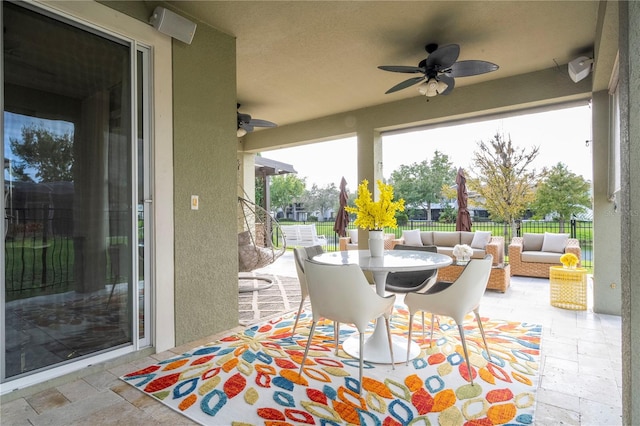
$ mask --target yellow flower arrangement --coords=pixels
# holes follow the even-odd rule
[[[356,207],[345,207],[346,212],[357,214],[354,224],[362,229],[377,230],[381,230],[385,227],[393,228],[397,228],[397,223],[395,215],[397,211],[404,211],[404,198],[393,202],[393,189],[392,185],[384,184],[381,180],[377,180],[377,185],[380,192],[379,200],[375,202],[372,199],[372,195],[368,188],[368,182],[365,178],[358,188],[358,196],[355,201]]]
[[[564,253],[560,258],[561,263],[566,267],[573,267],[577,266],[579,260],[575,254],[571,253]]]

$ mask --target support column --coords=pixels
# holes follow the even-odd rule
[[[251,153],[238,152],[238,177],[239,181],[238,196],[254,202],[255,196],[255,154]]]
[[[610,199],[609,177],[612,147],[613,142],[610,137],[609,120],[611,115],[610,106],[610,97],[607,91],[594,92],[592,100],[593,158],[593,189],[594,205],[593,261],[595,266],[593,277],[593,312],[614,315],[621,315],[621,269],[620,265],[621,249],[620,241],[621,235],[621,212],[619,196]]]
[[[374,201],[379,197],[379,192],[376,185],[376,180],[383,179],[382,168],[382,138],[380,132],[372,128],[358,129],[357,133],[358,173],[358,185],[366,178],[369,182],[369,189],[373,195]],[[368,249],[368,231],[359,229],[358,244],[359,249]]]

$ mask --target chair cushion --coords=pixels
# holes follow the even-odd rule
[[[569,234],[565,234],[547,233],[545,232],[541,251],[545,252],[564,253],[565,248],[568,242]]]
[[[358,229],[350,229],[349,232],[349,236],[352,244],[357,244],[358,242],[358,233],[359,233]]]
[[[405,245],[414,246],[423,246],[422,240],[421,239],[420,232],[419,228],[414,230],[407,230],[403,231],[402,237]]]
[[[523,247],[522,251],[541,251],[543,243],[544,238],[544,234],[539,234],[525,233],[523,236]]]
[[[491,238],[491,232],[489,231],[476,231],[472,240],[471,245],[472,248],[480,249],[484,249],[489,242]]]
[[[251,239],[249,231],[245,231],[238,234],[238,246],[245,246],[250,244],[251,243]]]

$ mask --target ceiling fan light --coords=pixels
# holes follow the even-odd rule
[[[246,135],[247,134],[247,130],[241,127],[237,129],[237,137],[242,137]]]
[[[439,95],[449,88],[449,85],[442,81],[438,81],[436,90]]]
[[[434,79],[436,78],[432,78],[419,86],[419,92],[423,95],[430,97],[436,96],[440,92],[438,91],[440,82]],[[448,87],[445,83],[445,89]]]

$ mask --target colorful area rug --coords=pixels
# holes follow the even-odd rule
[[[420,325],[415,322],[413,339],[422,346],[422,354],[407,365],[403,362],[395,365],[395,371],[389,365],[365,363],[362,391],[359,396],[358,362],[340,349],[337,357],[334,353],[333,327],[330,322],[319,322],[302,376],[298,372],[310,326],[310,314],[307,310],[302,316],[295,336],[290,336],[295,314],[290,314],[260,324],[120,378],[195,421],[205,425],[430,425],[527,425],[533,423],[538,375],[542,329],[539,325],[482,318],[493,362],[483,348],[481,336],[474,321],[469,316],[465,328],[475,385],[470,384],[457,329],[454,323],[441,318],[440,327],[435,331],[433,345],[429,345],[429,331],[423,341]],[[407,309],[398,305],[392,320],[392,333],[406,336],[408,328]],[[340,343],[356,330],[341,324]]]

